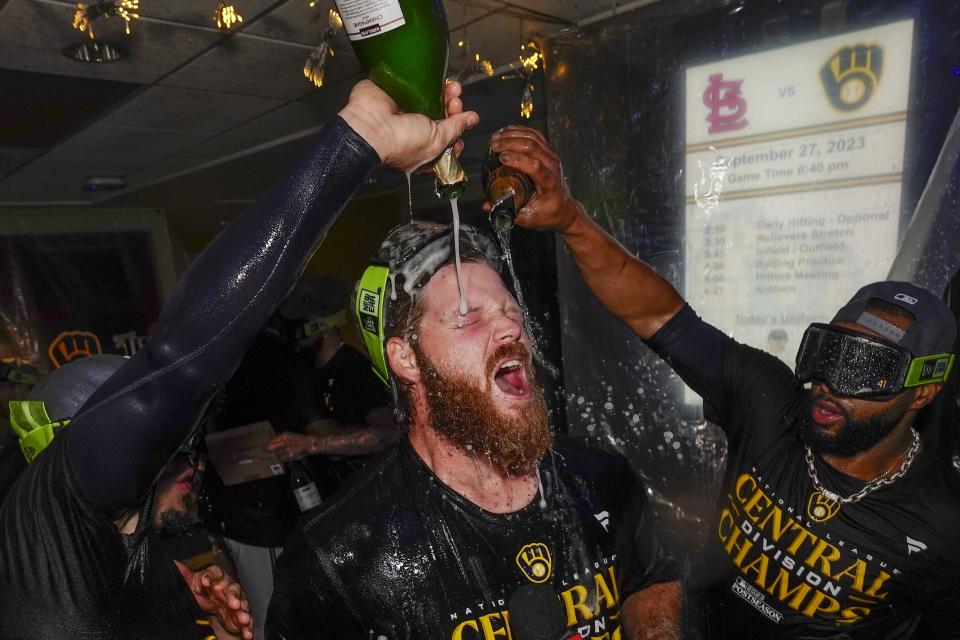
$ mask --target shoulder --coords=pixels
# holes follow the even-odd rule
[[[305,541],[312,546],[324,545],[345,535],[357,527],[364,528],[369,535],[371,528],[382,526],[383,517],[403,506],[406,500],[402,493],[403,481],[399,445],[395,443],[368,461],[364,467],[354,475],[312,515],[300,523]]]
[[[620,484],[628,479],[639,481],[626,457],[619,453],[605,450],[567,438],[558,438],[552,447],[550,455],[558,473],[592,483],[611,484]]]

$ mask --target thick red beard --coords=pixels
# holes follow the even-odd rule
[[[461,449],[485,456],[492,464],[508,473],[519,473],[530,471],[549,449],[551,441],[546,408],[541,387],[532,375],[529,380],[530,397],[517,415],[507,415],[498,409],[491,396],[492,390],[485,390],[472,379],[452,373],[439,371],[432,362],[417,349],[431,425],[435,431]],[[489,372],[504,358],[515,357],[527,362],[529,355],[525,347],[516,344],[501,346],[490,360],[486,368]]]

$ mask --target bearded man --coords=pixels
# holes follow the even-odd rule
[[[267,620],[268,638],[434,639],[604,637],[675,638],[680,593],[671,560],[662,547],[642,485],[623,458],[567,443],[552,443],[543,396],[532,369],[531,352],[520,309],[495,268],[500,264],[493,243],[470,226],[460,227],[462,268],[455,267],[450,227],[420,223],[394,228],[357,286],[355,310],[376,372],[394,391],[400,422],[407,425],[405,437],[370,463],[291,538],[278,563],[277,583]]]

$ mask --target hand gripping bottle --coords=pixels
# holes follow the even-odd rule
[[[525,174],[500,164],[499,154],[489,149],[482,167],[481,176],[487,199],[493,204],[490,213],[491,223],[496,231],[506,231],[513,226],[516,214],[531,198],[535,190],[530,178]]]
[[[345,31],[356,55],[370,79],[393,98],[404,112],[424,114],[435,120],[443,119],[444,115],[442,96],[447,69],[449,46],[448,24],[442,0],[336,0]],[[459,197],[465,189],[465,174],[452,149],[448,148],[434,164],[438,196],[450,199]]]

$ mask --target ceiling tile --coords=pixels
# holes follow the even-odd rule
[[[74,61],[62,55],[62,49],[70,43],[84,41],[88,36],[71,28],[73,11],[70,7],[40,3],[33,0],[12,0],[4,10],[0,26],[0,67],[11,69],[140,83],[148,83],[162,76],[214,43],[222,37],[220,33],[195,30],[174,26],[140,21],[132,25],[132,36],[123,35],[123,22],[116,19],[95,22],[95,32],[99,40],[115,41],[129,52],[129,57],[112,63],[91,64]]]
[[[129,171],[146,166],[198,143],[207,138],[209,134],[187,131],[179,131],[148,129],[139,129],[98,125],[89,128],[65,142],[48,155],[53,159],[62,154],[66,157],[73,156],[109,156],[115,158],[117,163],[129,167]],[[33,163],[24,170],[32,172],[33,165],[38,163]]]
[[[28,149],[5,147],[0,147],[0,174],[7,174],[20,165],[34,157],[41,151],[37,149]]]
[[[0,133],[0,145],[43,149],[54,145],[141,89],[141,85],[88,78],[76,78],[58,75],[0,69]]]
[[[293,0],[286,3],[250,26],[244,29],[244,33],[260,35],[303,44],[313,47],[318,45],[324,31],[328,25],[328,10],[334,7],[332,0],[319,0],[312,9],[306,0]],[[349,44],[344,36],[342,44]]]
[[[100,120],[98,124],[141,128],[168,129],[216,133],[235,127],[283,104],[280,100],[245,95],[220,94],[208,91],[167,87],[154,87],[144,92]]]
[[[198,2],[194,0],[155,0],[148,3],[144,2],[140,11],[142,18],[155,18],[214,28],[215,26],[213,19],[214,11],[217,4],[212,2]],[[277,0],[243,0],[235,3],[245,21],[249,21]]]
[[[161,85],[185,88],[202,89],[243,95],[292,100],[307,92],[311,85],[304,77],[302,71],[308,52],[302,46],[294,46],[250,38],[233,40],[211,51],[162,81]]]

